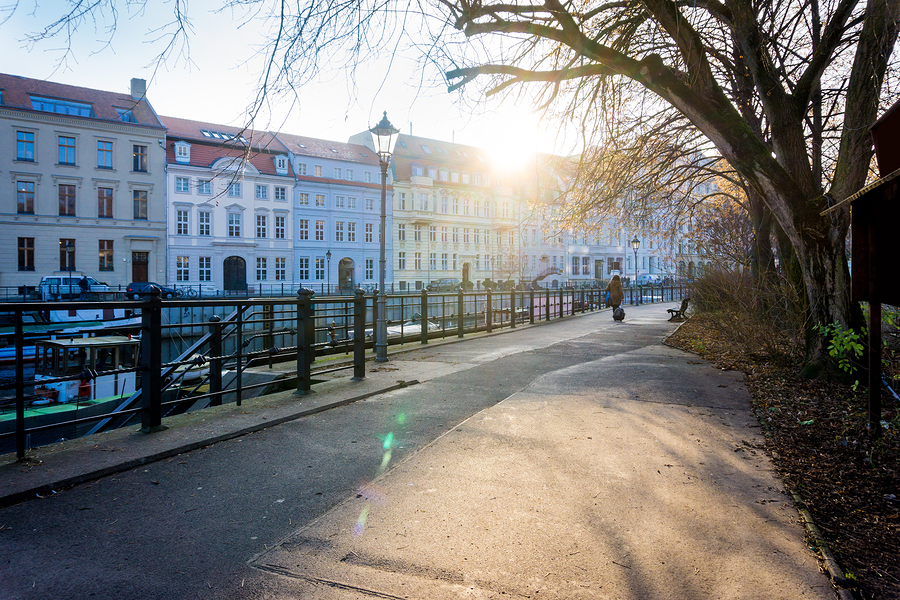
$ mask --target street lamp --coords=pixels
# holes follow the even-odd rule
[[[327,276],[328,294],[331,295],[330,280],[330,262],[332,254],[331,254],[330,249],[326,252],[327,268]]]
[[[641,243],[636,235],[630,242],[632,248],[633,248],[635,259],[635,273],[634,286],[637,287],[638,270],[637,257],[637,253]],[[640,301],[637,302],[640,303]]]
[[[386,226],[386,194],[387,172],[393,150],[399,136],[399,130],[392,125],[388,119],[385,111],[382,120],[374,127],[370,129],[374,149],[379,158],[382,178],[381,211],[379,288],[378,305],[378,313],[376,323],[376,340],[375,344],[376,352],[375,362],[387,362],[386,294],[385,287],[385,274],[386,268],[385,247],[387,231]]]

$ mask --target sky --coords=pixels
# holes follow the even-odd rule
[[[158,30],[171,20],[172,2],[148,2],[141,11],[125,3],[118,4],[117,28],[111,40],[107,28],[111,20],[85,23],[78,29],[68,53],[63,37],[29,44],[25,34],[40,30],[67,5],[63,0],[46,0],[36,9],[23,3],[11,15],[0,8],[0,44],[0,72],[109,91],[128,92],[131,78],[147,79],[147,96],[158,114],[219,124],[244,126],[246,110],[254,98],[263,62],[258,52],[262,35],[242,14],[212,11],[222,0],[192,0],[188,6],[193,26],[188,53],[177,49],[163,62],[155,60],[166,46]],[[575,148],[541,126],[538,117],[527,110],[510,105],[488,106],[477,111],[468,110],[455,94],[448,93],[444,83],[421,88],[422,77],[412,56],[395,56],[388,75],[387,63],[370,64],[351,82],[340,72],[323,72],[317,82],[301,89],[299,106],[285,99],[272,105],[271,116],[257,127],[341,142],[379,122],[383,111],[402,133],[483,147],[497,160],[513,165],[535,151],[569,155]]]

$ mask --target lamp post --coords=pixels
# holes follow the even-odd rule
[[[65,249],[67,257],[67,265],[69,273],[70,279],[73,271],[73,257],[75,250],[75,248],[71,241],[66,244]]]
[[[388,119],[385,111],[382,120],[374,127],[369,130],[372,136],[373,145],[380,162],[382,181],[381,206],[380,221],[381,225],[380,236],[380,254],[378,312],[376,323],[376,339],[375,343],[376,355],[375,362],[387,362],[386,294],[385,287],[385,273],[386,269],[385,246],[387,233],[386,224],[386,193],[387,171],[394,148],[399,135],[399,130],[392,125]]]
[[[635,259],[635,272],[634,287],[638,286],[637,285],[637,276],[638,272],[637,259],[637,253],[641,243],[636,235],[630,242],[632,248],[633,248]],[[637,303],[640,304],[640,297]]]
[[[331,254],[330,249],[326,252],[327,270],[327,278],[328,294],[331,295],[330,280],[330,262],[332,254]]]

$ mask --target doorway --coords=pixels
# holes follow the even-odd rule
[[[134,282],[145,282],[149,281],[149,252],[132,252],[132,273],[131,280]]]
[[[470,276],[470,263],[464,263],[462,266],[462,282],[466,282],[470,281],[469,274]]]
[[[246,271],[246,263],[243,258],[236,256],[230,256],[225,259],[223,264],[224,286],[225,292],[247,292]]]
[[[354,261],[349,258],[344,258],[339,261],[338,270],[338,276],[339,292],[352,292],[354,288]]]

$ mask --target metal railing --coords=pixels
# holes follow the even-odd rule
[[[141,301],[9,303],[0,305],[0,312],[11,325],[0,332],[15,351],[14,370],[0,386],[0,454],[13,438],[17,455],[23,458],[28,447],[119,427],[140,420],[142,430],[152,432],[160,427],[164,417],[230,402],[240,405],[243,399],[277,385],[280,389],[295,388],[297,394],[309,393],[317,375],[351,370],[353,378],[365,378],[365,360],[374,356],[373,333],[377,315],[376,293],[317,297],[312,290],[301,288],[294,297],[177,300],[163,301],[157,293]],[[113,321],[105,328],[79,334],[96,336],[112,333],[140,335],[140,360],[136,366],[116,369],[84,368],[81,372],[41,382],[79,381],[90,384],[103,377],[118,377],[136,373],[135,392],[99,408],[80,405],[78,399],[52,417],[41,416],[44,405],[36,406],[35,379],[26,372],[26,350],[36,342],[60,335],[45,327],[31,329],[25,316],[40,310],[98,308],[127,308],[140,315],[140,324],[118,325]],[[605,291],[597,288],[517,291],[395,294],[387,297],[388,344],[427,343],[431,340],[533,324],[599,309],[605,306]],[[626,289],[625,304],[681,300],[681,287],[648,286]],[[280,378],[262,377],[263,381],[250,381],[250,372],[259,379],[261,366],[268,373],[278,373]]]

